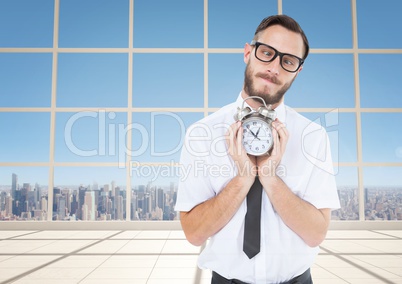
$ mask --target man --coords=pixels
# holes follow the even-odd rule
[[[334,179],[327,134],[324,129],[308,120],[284,104],[284,95],[301,70],[309,51],[307,38],[297,22],[284,14],[265,18],[258,27],[251,43],[244,46],[244,60],[246,64],[244,86],[237,100],[190,127],[182,151],[181,164],[189,173],[179,185],[176,210],[180,212],[181,224],[189,242],[199,246],[209,240],[199,259],[199,267],[213,270],[212,283],[312,283],[309,269],[318,253],[318,245],[324,240],[329,226],[331,209],[340,208]],[[260,97],[276,111],[277,119],[272,123],[274,144],[271,154],[255,157],[247,154],[242,144],[242,131],[241,122],[236,122],[234,116],[244,100],[252,96]],[[261,230],[257,235],[259,244],[257,253],[250,256],[245,253],[245,215],[253,206],[247,207],[247,195],[258,179],[263,188],[260,223]],[[244,103],[254,110],[261,106],[260,99],[248,99]]]

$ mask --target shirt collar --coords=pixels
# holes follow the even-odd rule
[[[285,121],[286,123],[286,114],[284,102],[283,102],[275,108],[278,120],[284,123]],[[236,107],[237,107],[241,108],[243,104],[243,99],[240,91],[240,93],[236,101]],[[244,103],[244,107],[248,106],[249,107],[251,108],[249,104],[248,104],[246,100]]]

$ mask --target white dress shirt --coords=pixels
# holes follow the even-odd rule
[[[198,264],[201,269],[210,269],[229,279],[237,279],[251,283],[281,283],[301,274],[310,267],[319,251],[318,247],[311,248],[294,232],[286,225],[275,211],[265,191],[262,200],[261,229],[261,252],[250,260],[243,251],[244,218],[247,210],[246,200],[244,200],[239,209],[225,227],[210,238],[205,248],[199,256]],[[175,210],[187,212],[199,204],[217,195],[237,173],[237,169],[228,153],[224,137],[229,126],[235,122],[234,117],[238,107],[242,106],[243,100],[240,94],[235,103],[226,106],[188,128],[180,162],[183,174],[179,183],[178,194]],[[287,145],[286,150],[277,169],[277,173],[294,194],[318,208],[329,208],[336,209],[340,207],[335,181],[328,137],[324,128],[302,116],[292,109],[282,103],[276,109],[278,119],[285,124],[290,136]]]

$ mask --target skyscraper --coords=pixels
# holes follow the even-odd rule
[[[18,183],[18,177],[14,172],[12,175],[12,185],[11,189],[12,207],[12,214],[17,215],[19,215],[18,205],[19,201],[19,195],[17,191]]]
[[[86,210],[87,215],[85,219],[84,217],[83,220],[87,220],[94,221],[95,219],[95,213],[96,209],[95,204],[95,198],[94,191],[86,191],[85,196],[84,204],[86,208],[87,212]]]
[[[18,177],[14,172],[12,175],[12,192],[17,190],[18,182]]]

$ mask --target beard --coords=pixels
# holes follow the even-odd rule
[[[257,90],[254,85],[253,70],[248,63],[245,70],[244,90],[248,96],[255,96],[259,97],[263,99],[267,105],[272,105],[276,104],[280,102],[287,91],[291,86],[296,77],[296,76],[289,82],[283,85],[276,93],[272,94],[265,88],[261,91]],[[275,84],[280,85],[283,83],[274,76],[272,76],[267,73],[256,73],[254,77],[260,77],[269,80]]]

